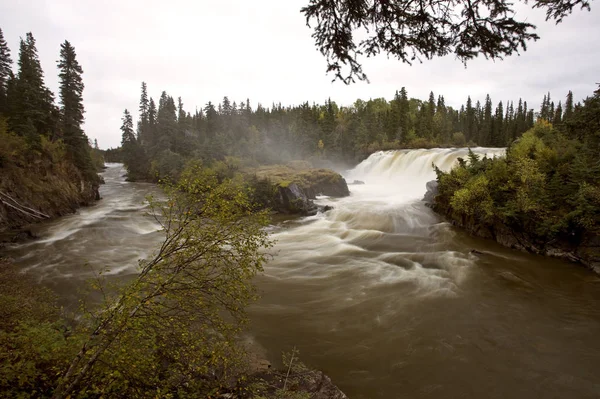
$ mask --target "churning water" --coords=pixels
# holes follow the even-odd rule
[[[596,375],[600,360],[600,277],[578,266],[505,249],[489,241],[471,238],[441,220],[421,202],[426,182],[435,178],[431,163],[446,170],[467,153],[466,149],[400,150],[376,153],[345,174],[347,181],[362,180],[365,184],[351,185],[351,197],[336,199],[321,197],[318,203],[332,205],[333,211],[274,225],[275,257],[256,280],[263,298],[250,308],[252,338],[273,359],[296,346],[306,364],[323,370],[352,398],[599,398],[600,382]],[[71,301],[93,268],[109,267],[115,278],[135,273],[136,259],[148,255],[162,238],[155,223],[144,214],[143,196],[154,188],[150,185],[124,182],[122,166],[112,164],[104,174],[107,184],[100,189],[104,200],[69,217],[39,226],[39,240],[8,249],[17,262]],[[478,148],[477,154],[501,155],[503,150]],[[474,256],[473,249],[483,253]]]

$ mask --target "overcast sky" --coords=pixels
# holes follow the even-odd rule
[[[451,56],[411,66],[380,56],[363,62],[371,84],[361,82],[350,86],[331,81],[333,76],[325,74],[326,61],[316,49],[300,9],[308,0],[264,0],[260,1],[228,0],[209,1],[159,0],[9,0],[0,2],[0,25],[12,51],[13,61],[17,61],[19,37],[31,30],[36,39],[47,85],[57,93],[56,64],[60,43],[67,39],[75,46],[79,61],[84,70],[86,119],[85,130],[91,139],[97,138],[102,149],[120,145],[120,119],[124,108],[129,108],[136,116],[141,81],[147,82],[151,96],[157,99],[163,89],[174,97],[181,96],[186,110],[192,112],[210,101],[217,103],[226,95],[234,102],[250,98],[253,107],[259,102],[266,106],[278,101],[285,105],[307,102],[322,102],[329,97],[341,105],[349,105],[359,98],[391,98],[396,90],[405,85],[410,97],[426,99],[430,91],[445,96],[447,105],[460,106],[470,94],[474,100],[483,100],[489,92],[493,101],[526,99],[537,108],[544,93],[550,91],[554,100],[562,99],[570,88],[578,101],[591,94],[600,78],[600,11],[594,1],[592,12],[576,11],[560,25],[544,22],[544,12],[525,9],[518,15],[537,25],[541,40],[530,43],[528,51],[502,61],[489,61],[482,58],[469,63],[466,69]]]

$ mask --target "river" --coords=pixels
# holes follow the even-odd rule
[[[433,149],[376,153],[345,174],[348,181],[361,180],[367,184],[350,186],[351,196],[342,199],[320,198],[317,202],[335,207],[324,214],[282,222],[272,228],[276,255],[256,281],[263,298],[250,308],[251,338],[275,362],[282,351],[299,348],[302,361],[325,372],[351,398],[600,398],[600,277],[578,265],[509,250],[490,241],[473,238],[445,223],[421,202],[426,182],[434,178],[431,163],[448,170],[466,150]],[[85,280],[104,267],[112,278],[122,279],[135,273],[137,260],[149,255],[162,238],[154,221],[145,214],[144,195],[157,189],[153,185],[125,182],[123,166],[111,163],[104,173],[106,184],[101,187],[102,201],[71,216],[37,226],[39,239],[7,249],[17,265],[39,277],[41,282],[57,291],[65,304],[75,304]],[[501,154],[499,149],[477,149],[479,153]]]

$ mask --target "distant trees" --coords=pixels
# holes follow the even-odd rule
[[[502,58],[526,49],[527,41],[539,39],[533,24],[515,19],[514,3],[507,0],[475,1],[466,0],[448,1],[427,0],[416,2],[393,0],[371,0],[367,1],[347,0],[309,0],[307,6],[301,9],[309,26],[314,23],[312,36],[319,51],[327,58],[327,72],[334,73],[334,80],[339,79],[348,84],[357,80],[367,80],[358,57],[384,53],[409,64],[426,59],[453,54],[463,63],[480,55],[488,58]],[[577,7],[590,10],[590,0],[535,0],[530,2],[534,8],[545,8],[547,18],[560,22]]]
[[[539,112],[534,112],[523,99],[494,103],[490,95],[486,95],[484,103],[474,102],[468,95],[465,105],[455,108],[447,104],[444,96],[430,93],[426,101],[409,97],[406,88],[398,89],[390,101],[382,98],[371,99],[367,101],[357,100],[352,106],[340,106],[328,98],[323,104],[305,103],[295,106],[273,105],[269,109],[259,104],[253,109],[248,101],[232,102],[226,96],[220,104],[209,103],[192,114],[186,111],[181,97],[176,100],[166,92],[161,92],[157,109],[154,99],[149,95],[147,85],[142,82],[136,135],[131,136],[128,129],[127,149],[123,153],[132,179],[160,179],[166,177],[175,178],[187,160],[197,158],[210,162],[229,156],[245,158],[258,163],[284,162],[294,159],[327,159],[350,163],[361,159],[375,151],[389,149],[459,145],[498,147],[506,146],[533,126],[536,119],[540,118],[562,125],[573,113],[573,94],[568,94],[564,109],[561,103],[555,106],[548,93],[545,97]],[[322,149],[316,146],[320,140],[323,144]]]

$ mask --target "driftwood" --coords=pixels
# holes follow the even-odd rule
[[[5,205],[10,207],[26,215],[39,219],[49,219],[49,216],[41,212],[21,204],[16,200],[9,195],[1,191],[0,192],[0,202]]]

